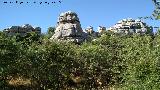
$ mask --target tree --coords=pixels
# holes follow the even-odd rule
[[[155,11],[154,9],[153,15],[155,18],[156,19],[160,19],[160,0],[152,0],[155,6]]]
[[[153,33],[153,27],[151,26],[147,26],[147,30],[146,34],[152,35]]]
[[[53,35],[55,31],[55,27],[49,27],[47,33],[48,38],[49,38]]]

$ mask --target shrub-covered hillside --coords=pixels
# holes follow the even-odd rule
[[[23,89],[41,90],[77,90],[75,89],[82,90],[101,89],[106,88],[122,90],[160,90],[160,35],[151,36],[149,35],[139,35],[123,36],[107,33],[99,38],[93,41],[89,41],[79,45],[73,43],[57,42],[50,41],[45,35],[41,36],[31,33],[28,34],[24,37],[17,36],[11,37],[7,36],[1,32],[0,35],[0,90],[19,90]]]

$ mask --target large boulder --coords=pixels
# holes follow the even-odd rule
[[[69,11],[67,12],[61,13],[58,18],[58,20],[55,32],[53,36],[51,38],[52,40],[65,41],[70,41],[76,43],[82,43],[87,37],[86,33],[84,33],[81,27],[81,26],[78,16],[75,12]]]

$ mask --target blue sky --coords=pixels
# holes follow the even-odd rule
[[[15,2],[17,0],[4,0],[0,0],[0,30],[15,25],[31,24],[33,26],[39,26],[43,29],[42,30],[43,33],[47,32],[47,28],[51,26],[55,26],[59,15],[62,12],[68,11],[70,10],[76,12],[79,16],[82,28],[84,29],[88,26],[93,26],[95,30],[96,30],[99,25],[108,27],[112,26],[118,21],[125,18],[131,18],[136,19],[137,17],[146,16],[150,16],[152,13],[154,9],[154,4],[153,6],[152,0],[60,0],[63,2],[58,4],[58,0],[18,0],[17,1],[22,1],[26,2],[22,4],[11,3],[13,4],[5,4],[2,2],[6,1],[10,2],[11,1]],[[146,20],[145,21],[147,24],[155,26],[159,26],[160,21],[156,21]],[[51,3],[55,1],[57,3],[48,5],[43,3],[41,5],[38,3],[42,1],[42,2],[46,1]],[[30,4],[25,3],[28,1],[29,3]],[[37,3],[33,4],[34,1]]]

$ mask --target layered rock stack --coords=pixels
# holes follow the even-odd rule
[[[98,33],[101,35],[106,32],[106,27],[100,26],[98,28]]]
[[[131,34],[135,33],[144,34],[146,33],[149,26],[145,25],[147,24],[143,22],[142,21],[137,19],[138,20],[128,19],[124,19],[120,21],[117,22],[119,23],[117,23],[113,26],[109,28],[109,30],[115,33],[127,34]]]
[[[88,26],[85,30],[85,32],[89,35],[94,37],[98,37],[98,35],[99,33],[94,31],[93,27],[92,26]]]
[[[93,34],[94,32],[94,30],[92,26],[88,26],[85,30],[86,33],[89,34]]]
[[[18,26],[12,26],[9,28],[3,30],[3,32],[4,32],[8,35],[12,36],[18,34],[21,36],[25,36],[26,34],[30,32],[34,32],[38,34],[41,34],[41,28],[39,27],[35,27],[35,28],[28,24],[24,24],[26,25]]]
[[[87,37],[87,36],[83,31],[81,27],[81,26],[78,16],[75,12],[69,11],[67,12],[61,13],[59,17],[58,16],[58,20],[55,32],[53,36],[50,38],[53,40],[64,41],[68,41],[76,43],[82,43]]]

